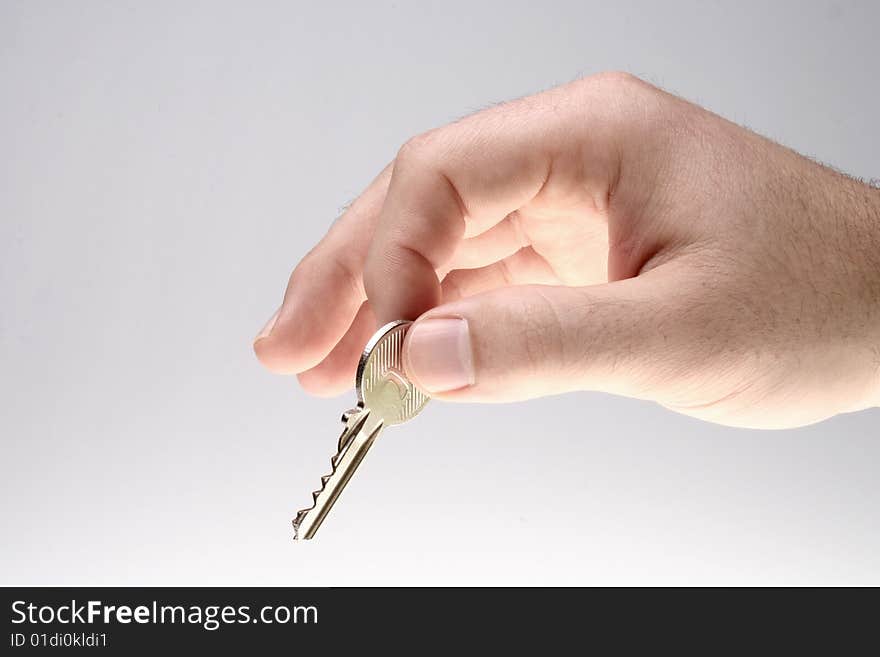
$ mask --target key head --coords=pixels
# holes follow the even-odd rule
[[[381,418],[385,426],[406,422],[420,412],[426,405],[430,398],[414,386],[405,375],[402,360],[402,349],[404,338],[412,322],[402,320],[387,324],[378,330],[367,344],[361,358],[356,375],[356,387],[360,403],[375,417]]]

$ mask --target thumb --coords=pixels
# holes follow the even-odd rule
[[[655,372],[668,371],[668,364],[681,355],[677,345],[686,346],[687,327],[675,318],[683,316],[674,309],[682,295],[681,287],[660,276],[654,276],[655,270],[636,278],[588,287],[565,287],[532,285],[501,288],[439,306],[422,315],[409,330],[403,348],[404,368],[415,385],[435,397],[457,401],[514,401],[576,390],[597,390],[639,397],[654,397]],[[662,326],[665,317],[675,328]]]

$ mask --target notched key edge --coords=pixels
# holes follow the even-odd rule
[[[311,511],[315,509],[320,496],[324,491],[327,483],[335,473],[338,464],[343,457],[352,440],[364,426],[369,415],[369,411],[365,411],[361,406],[343,413],[341,420],[345,425],[338,442],[338,451],[330,458],[331,472],[321,477],[321,488],[312,492],[313,502],[312,506],[298,511],[292,522],[294,533],[294,540],[307,540],[308,536],[300,539],[299,530],[303,521]]]

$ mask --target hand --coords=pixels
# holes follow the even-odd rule
[[[436,398],[458,401],[510,401],[576,390],[599,390],[656,401],[675,411],[726,424],[766,428],[795,426],[880,403],[880,191],[804,158],[749,131],[628,75],[614,73],[595,76],[487,110],[410,140],[292,273],[282,306],[254,343],[263,365],[279,373],[297,373],[304,388],[317,394],[337,394],[351,387],[359,354],[376,326],[395,319],[416,319],[403,352],[409,377]]]

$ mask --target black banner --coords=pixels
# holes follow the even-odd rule
[[[158,651],[200,651],[311,650],[333,656],[343,649],[406,647],[412,655],[437,649],[468,654],[480,642],[497,652],[502,646],[535,647],[543,655],[552,647],[589,649],[604,646],[645,649],[692,646],[713,652],[722,648],[754,649],[774,647],[788,650],[798,642],[840,654],[847,645],[859,646],[862,638],[876,642],[877,597],[875,590],[739,589],[462,589],[154,588],[4,588],[4,654],[62,653],[71,650],[96,654],[154,654]]]

